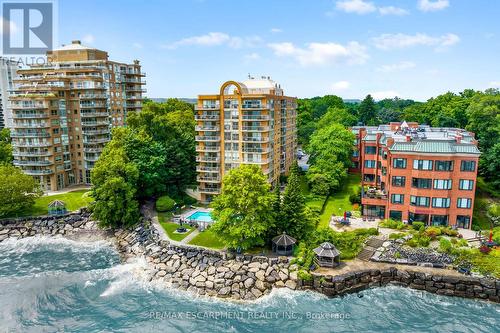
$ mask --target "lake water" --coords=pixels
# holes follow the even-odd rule
[[[20,240],[8,240],[0,243],[0,332],[204,332],[414,332],[500,332],[500,306],[485,302],[440,296],[398,287],[388,287],[369,290],[339,298],[330,299],[312,292],[297,292],[281,289],[253,303],[237,303],[194,296],[188,293],[146,282],[139,273],[146,262],[140,260],[126,264],[120,264],[117,252],[105,242],[87,243],[51,238],[33,238]]]

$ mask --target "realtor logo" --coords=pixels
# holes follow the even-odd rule
[[[3,32],[2,36],[3,44],[3,54],[44,54],[53,48],[54,38],[54,2],[3,2],[2,5]]]

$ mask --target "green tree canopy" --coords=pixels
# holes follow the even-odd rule
[[[256,165],[243,165],[232,170],[223,178],[221,194],[216,197],[212,204],[213,209],[212,216],[215,222],[211,229],[225,244],[227,247],[235,249],[237,248],[246,249],[260,245],[264,245],[266,237],[271,229],[274,225],[274,219],[273,204],[275,200],[266,177],[262,172],[260,167]]]
[[[377,111],[375,102],[371,95],[367,95],[364,100],[363,100],[359,106],[358,111],[359,117],[359,121],[366,125],[375,125],[377,121]]]
[[[9,129],[5,128],[4,128],[0,130],[0,164],[2,163],[6,163],[10,164],[12,162],[13,158],[12,152],[13,153]]]
[[[5,164],[0,164],[0,217],[11,216],[24,209],[29,208],[34,205],[36,198],[40,197],[43,193],[39,187],[38,183],[30,176],[23,173],[19,168]]]

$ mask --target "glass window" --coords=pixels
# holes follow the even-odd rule
[[[358,157],[359,155],[359,151],[358,150],[354,150],[353,153],[352,157],[353,156],[354,157]]]
[[[365,163],[364,164],[365,168],[375,168],[375,165],[376,161],[374,160],[365,160]]]
[[[458,215],[457,216],[457,227],[461,228],[465,228],[467,229],[469,228],[470,220],[470,216]]]
[[[406,158],[397,158],[393,159],[393,166],[394,168],[405,169],[407,165],[407,161]]]
[[[444,190],[448,190],[452,188],[452,180],[448,179],[434,179],[434,183],[433,188],[435,189]]]
[[[419,178],[412,178],[412,187],[416,188],[425,189],[429,189],[431,188],[432,180],[433,179]]]
[[[402,194],[392,194],[391,197],[391,202],[395,204],[403,204],[404,202],[404,195]]]
[[[467,180],[461,179],[459,182],[459,189],[462,190],[472,190],[474,185],[474,181],[472,180]]]
[[[432,170],[433,166],[433,161],[431,160],[414,160],[413,163],[413,169],[420,170]]]
[[[432,198],[432,207],[439,208],[449,208],[450,206],[450,199],[448,198]]]
[[[374,146],[365,146],[365,154],[369,154],[372,155],[376,154],[376,147]]]
[[[431,225],[438,226],[447,226],[448,224],[448,216],[446,215],[431,215]]]
[[[438,171],[452,171],[453,169],[453,161],[435,161],[435,170]]]
[[[411,196],[410,199],[410,204],[414,206],[418,206],[427,207],[429,206],[430,198],[428,197],[415,196]]]
[[[402,219],[402,211],[390,210],[389,217],[389,218],[397,221],[401,221]]]
[[[461,162],[461,171],[475,171],[476,166],[476,162],[472,160],[473,161],[468,160],[464,160],[462,161]]]
[[[396,187],[403,187],[405,186],[405,182],[406,178],[405,176],[393,176],[392,179],[392,185]]]
[[[457,203],[457,208],[471,208],[471,204],[472,200],[469,198],[458,198]]]

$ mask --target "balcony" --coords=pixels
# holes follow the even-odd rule
[[[195,120],[205,120],[218,121],[220,119],[220,115],[215,115],[204,114],[200,115],[195,115]]]
[[[13,146],[16,147],[51,147],[52,145],[53,144],[48,142],[36,143],[35,143],[17,142],[13,142]]]
[[[41,137],[46,138],[50,137],[50,133],[40,132],[19,132],[13,131],[15,132],[11,132],[11,137],[15,138],[16,137]]]
[[[244,115],[241,117],[243,121],[266,121],[271,119],[269,115]]]
[[[265,137],[243,137],[242,140],[244,142],[268,142],[269,140],[269,138]]]
[[[244,158],[241,163],[246,164],[268,164],[270,161],[271,160],[266,158],[264,159],[256,160],[250,159],[246,159]]]
[[[221,169],[217,166],[218,167],[201,166],[199,164],[196,168],[196,171],[199,172],[211,172],[213,173],[221,171],[219,170]]]
[[[23,160],[14,160],[13,163],[16,166],[45,166],[52,165],[53,163],[53,162],[46,160],[35,161]]]
[[[110,130],[108,129],[104,129],[100,130],[86,130],[81,133],[85,136],[93,136],[103,134],[109,134],[110,132]]]
[[[82,122],[81,125],[84,126],[90,127],[93,126],[107,126],[109,125],[109,121],[95,121],[93,122]]]
[[[80,103],[80,107],[81,109],[92,108],[105,108],[107,107],[107,103]]]
[[[44,113],[35,113],[37,114],[29,113],[14,113],[13,115],[13,119],[40,119],[49,118],[49,115]]]
[[[14,151],[13,152],[13,156],[18,157],[47,157],[53,155],[51,152],[47,151],[48,152],[32,151],[20,151],[16,150]]]
[[[199,192],[201,193],[205,193],[218,194],[220,193],[220,189],[218,188],[199,188]]]
[[[47,123],[43,122],[39,123],[27,123],[15,121],[14,124],[13,128],[50,128],[51,126]]]
[[[196,104],[195,109],[195,110],[199,111],[208,110],[219,110],[220,108],[220,106],[218,105],[207,105],[197,106]]]
[[[99,158],[99,156],[89,156],[85,155],[84,158],[85,161],[94,162],[98,160]]]
[[[54,173],[54,171],[50,169],[23,169],[23,172],[29,175],[49,175]]]
[[[202,156],[197,156],[196,159],[197,162],[218,162],[220,161],[220,157]]]
[[[100,143],[106,143],[110,141],[110,138],[97,138],[91,139],[85,138],[83,141],[83,143],[87,144]]]
[[[220,177],[214,177],[202,176],[198,176],[197,179],[198,182],[214,183],[218,183],[222,180],[221,179]]]
[[[195,130],[198,131],[219,131],[220,129],[220,127],[218,126],[195,126]]]
[[[215,142],[220,141],[220,136],[197,136],[195,137],[196,141],[211,142]]]
[[[81,112],[81,118],[98,117],[109,117],[109,112]]]
[[[267,153],[271,152],[271,148],[260,148],[250,147],[252,148],[243,147],[242,150],[243,152],[252,153]]]
[[[75,97],[71,97],[74,98],[79,98],[80,100],[89,99],[93,100],[96,99],[107,99],[107,96],[104,94],[82,94],[82,95]]]
[[[48,105],[44,103],[38,103],[20,104],[16,104],[12,103],[10,107],[14,110],[37,109],[44,109],[48,108]]]
[[[242,129],[242,131],[246,132],[250,131],[255,132],[265,132],[270,130],[270,127],[268,126],[243,126]]]
[[[269,109],[269,107],[265,105],[259,104],[251,104],[253,105],[246,104],[242,104],[242,109],[249,110],[256,110]]]
[[[83,151],[86,153],[101,153],[104,147],[85,147],[84,146]]]
[[[221,148],[219,147],[221,146],[196,146],[196,151],[199,152],[219,152]]]

